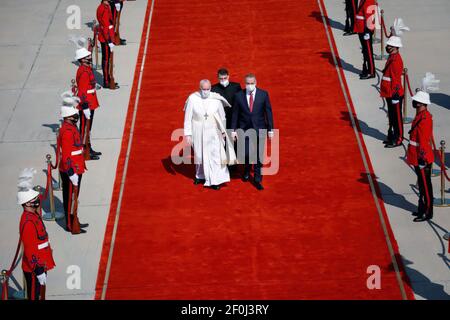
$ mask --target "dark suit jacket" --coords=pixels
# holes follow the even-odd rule
[[[266,129],[270,132],[274,127],[272,109],[268,93],[260,88],[256,88],[255,99],[253,105],[253,110],[251,113],[250,111],[246,95],[246,90],[243,90],[235,94],[231,126],[234,131],[239,128],[246,130],[251,128],[256,129]]]

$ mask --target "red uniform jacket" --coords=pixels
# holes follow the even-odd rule
[[[432,145],[432,134],[433,130],[432,115],[426,110],[425,110],[417,114],[412,123],[410,133],[410,142],[408,146],[407,155],[407,160],[409,164],[414,166],[418,166],[419,159],[422,159],[425,163],[429,164],[434,162],[434,155]]]
[[[354,32],[359,33],[364,33],[367,29],[373,31],[375,28],[375,14],[377,9],[375,4],[375,0],[360,0],[356,12],[355,17]]]
[[[24,272],[33,272],[37,268],[43,268],[43,271],[51,270],[55,265],[52,254],[52,250],[50,246],[47,231],[40,215],[26,211],[22,213],[20,224],[20,234],[24,249],[22,261],[22,268]]]
[[[96,82],[94,74],[92,68],[87,66],[81,65],[78,69],[76,77],[78,92],[78,96],[81,100],[79,106],[78,104],[78,109],[81,110],[83,109],[83,104],[87,104],[90,110],[95,110],[99,105],[96,93]]]
[[[390,98],[397,93],[401,98],[404,94],[404,89],[402,83],[403,63],[401,55],[398,53],[390,55],[387,61],[384,69],[380,87],[381,88],[380,95],[381,97]]]
[[[62,126],[59,133],[58,142],[60,146],[61,150],[61,154],[59,166],[59,170],[63,172],[69,172],[71,168],[75,174],[83,174],[86,168],[83,152],[83,146],[80,133],[75,125],[65,122],[63,122]]]
[[[113,16],[110,5],[101,3],[97,9],[97,19],[99,23],[99,31],[98,38],[101,43],[107,42],[114,42],[115,35],[114,26],[114,21]]]

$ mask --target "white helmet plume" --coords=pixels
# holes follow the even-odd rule
[[[422,86],[421,90],[426,92],[435,91],[439,90],[439,86],[440,80],[436,79],[434,74],[430,73],[432,72],[427,72],[422,80]]]
[[[35,173],[36,175],[36,170],[33,168],[27,168],[23,169],[19,176],[17,185],[19,189],[19,191],[27,191],[32,189],[33,187],[33,180]]]
[[[75,44],[77,50],[78,49],[85,48],[87,43],[87,42],[86,38],[80,36],[70,35],[69,37],[69,41]]]
[[[396,18],[392,27],[391,26],[392,35],[397,36],[401,36],[404,32],[405,31],[410,31],[410,28],[405,25],[403,19],[401,18]]]
[[[72,106],[76,107],[80,102],[81,101],[79,97],[75,96],[71,90],[67,90],[60,95],[63,100],[63,105],[66,106]]]

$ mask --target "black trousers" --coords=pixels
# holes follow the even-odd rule
[[[40,291],[41,287],[36,275],[30,272],[24,272],[25,281],[26,285],[26,299],[29,300],[39,300],[40,296]],[[32,294],[33,283],[34,281],[34,289],[35,287],[34,294],[34,298]]]
[[[363,57],[363,63],[362,72],[363,74],[367,74],[374,75],[375,73],[374,53],[373,52],[373,32],[369,31],[368,31],[364,33],[358,33],[358,36],[361,44]],[[365,33],[369,35],[369,39],[365,41],[364,37]]]
[[[69,175],[65,172],[60,171],[62,184],[63,202],[65,218],[66,218],[66,226],[68,227],[69,218],[68,215],[69,211],[69,207],[70,187],[72,183],[70,180]],[[82,175],[83,174],[79,175],[78,186],[78,195],[80,190],[81,185]]]
[[[85,130],[85,123],[87,119],[85,118],[84,113],[81,109],[79,112],[80,122],[79,130],[81,134],[82,140],[84,140]],[[90,110],[90,124],[88,130],[91,131],[94,118],[95,110]],[[90,142],[89,140],[89,144],[90,146]]]
[[[431,180],[431,170],[432,164],[428,164],[425,168],[421,169],[417,166],[414,167],[418,180],[419,188],[419,192],[418,211],[419,215],[425,215],[430,218],[434,217],[433,216],[433,200],[434,202],[433,190]]]
[[[389,128],[388,131],[388,141],[396,144],[400,144],[403,140],[403,134],[404,130],[403,125],[403,117],[402,110],[403,96],[398,99],[400,103],[394,104],[392,102],[393,98],[386,98],[388,109]]]
[[[256,130],[257,133],[256,138],[256,143],[251,141],[250,142],[250,137],[246,136],[245,139],[245,155],[244,174],[247,175],[250,173],[251,166],[253,165],[254,173],[254,181],[258,183],[262,183],[262,176],[261,172],[262,166],[262,160],[264,155],[264,151],[267,132],[267,130],[259,131],[261,130]],[[253,164],[249,162],[254,162],[256,157],[256,163]],[[254,128],[249,130],[255,130]]]
[[[110,83],[111,76],[110,73],[110,64],[111,52],[110,47],[109,47],[107,42],[101,42],[102,58],[102,67],[104,82],[104,87],[109,87]]]
[[[347,32],[353,32],[354,28],[355,12],[354,13],[356,6],[357,8],[357,0],[346,0],[345,3],[346,18],[344,31]]]

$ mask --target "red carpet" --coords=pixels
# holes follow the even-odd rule
[[[106,296],[107,299],[401,299],[401,293],[373,197],[367,181],[363,179],[364,167],[353,130],[348,121],[348,113],[335,68],[330,62],[330,49],[323,24],[318,16],[319,6],[315,0],[303,1],[276,0],[268,1],[213,1],[156,0],[154,10],[132,145]],[[183,126],[183,105],[188,94],[196,90],[201,78],[216,79],[215,72],[222,65],[230,69],[233,80],[241,81],[246,72],[255,72],[260,87],[269,91],[274,111],[275,126],[280,129],[280,169],[278,174],[264,178],[265,191],[260,192],[236,178],[219,192],[192,185],[193,167],[171,165],[169,158],[174,142],[169,141],[173,130]],[[97,287],[97,299],[101,296],[127,146],[138,77],[136,72],[110,214],[101,261]],[[380,290],[367,290],[368,265],[379,265],[382,271]],[[408,297],[412,297],[411,289],[404,283]],[[397,246],[388,227],[395,251]],[[141,58],[135,70],[140,68]]]

